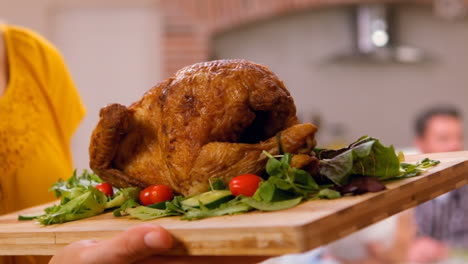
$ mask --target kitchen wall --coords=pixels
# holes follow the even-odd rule
[[[160,0],[134,0],[130,1],[124,0],[0,0],[0,19],[10,23],[24,26],[37,31],[48,38],[52,38],[53,30],[51,27],[53,22],[51,19],[61,9],[85,7],[101,7],[105,8],[114,7],[133,7],[137,6],[142,7],[151,7],[159,4]]]
[[[397,9],[396,34],[399,43],[421,48],[428,56],[428,61],[411,65],[392,63],[368,63],[357,61],[337,62],[333,57],[350,51],[352,44],[352,36],[350,10],[346,7],[318,9],[297,13],[239,27],[229,31],[216,35],[213,41],[214,58],[243,58],[267,65],[283,80],[295,99],[300,117],[305,121],[315,121],[320,118],[321,130],[318,141],[324,144],[339,143],[352,140],[366,134],[381,138],[385,142],[404,148],[412,145],[412,125],[416,114],[425,108],[437,103],[449,103],[460,107],[464,115],[468,115],[468,21],[464,20],[451,22],[433,17],[430,7],[416,6],[402,6]]]

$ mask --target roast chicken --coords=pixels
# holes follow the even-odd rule
[[[309,153],[315,144],[314,135],[317,129],[313,124],[299,124],[293,99],[281,81],[267,67],[243,60],[221,60],[194,64],[178,71],[174,76],[152,88],[138,101],[128,107],[118,104],[111,104],[100,110],[100,120],[93,132],[89,148],[90,166],[102,179],[118,187],[137,186],[143,188],[152,184],[164,184],[169,186],[176,192],[186,196],[209,190],[209,178],[219,178],[226,182],[235,176],[246,173],[261,174],[264,170],[267,158],[261,151],[265,150],[275,155],[283,151],[293,153]]]

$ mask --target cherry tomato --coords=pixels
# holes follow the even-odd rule
[[[111,184],[105,182],[97,185],[94,187],[103,193],[107,196],[109,197],[113,195],[113,189]]]
[[[142,205],[149,205],[165,201],[171,200],[173,197],[173,193],[171,189],[167,186],[165,185],[151,185],[140,192],[139,199]]]
[[[232,194],[236,196],[240,195],[249,196],[253,196],[256,191],[258,188],[259,184],[262,180],[263,179],[258,176],[253,174],[245,174],[234,177],[229,184],[229,188]]]

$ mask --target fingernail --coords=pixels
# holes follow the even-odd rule
[[[147,246],[151,248],[156,248],[160,249],[169,247],[166,245],[165,246],[165,242],[160,233],[160,232],[153,231],[148,233],[144,236],[144,241]]]

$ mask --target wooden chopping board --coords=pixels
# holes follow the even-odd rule
[[[279,255],[306,251],[338,239],[404,210],[415,206],[468,183],[468,151],[460,152],[412,156],[406,157],[410,163],[426,157],[441,160],[440,164],[421,176],[388,183],[386,191],[332,200],[323,200],[309,201],[291,209],[273,212],[253,212],[239,215],[218,217],[194,221],[183,221],[176,217],[158,219],[149,222],[161,225],[170,231],[178,242],[176,246],[169,254],[186,255]],[[106,239],[132,226],[144,223],[139,220],[133,220],[126,217],[116,218],[109,213],[69,223],[43,227],[33,221],[16,221],[18,214],[22,214],[40,212],[47,204],[0,217],[0,255],[52,255],[67,244],[81,239]]]

